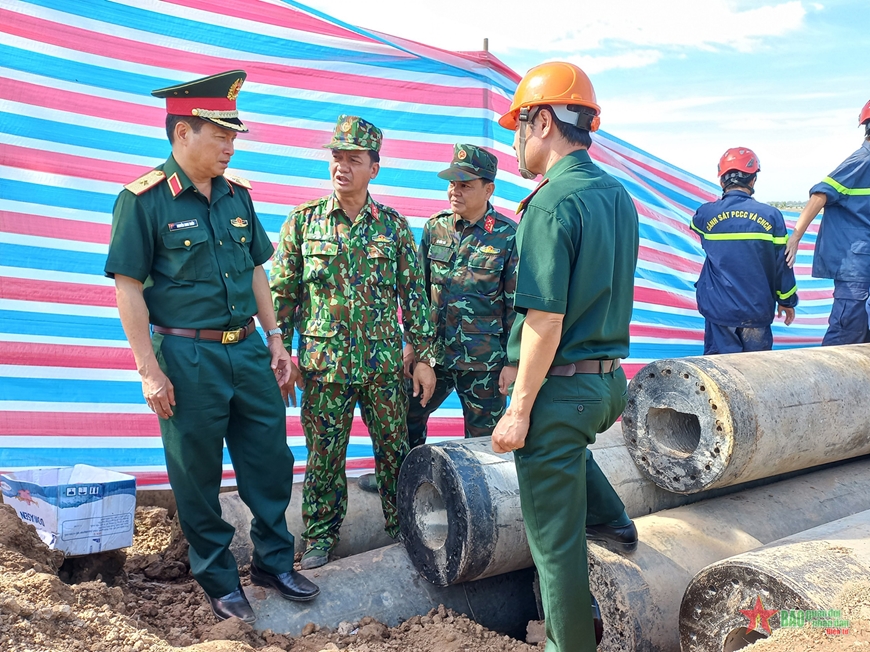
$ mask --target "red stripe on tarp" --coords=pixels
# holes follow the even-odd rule
[[[636,285],[634,289],[634,300],[646,303],[664,306],[670,308],[680,308],[692,310],[696,310],[696,302],[693,300],[678,294],[669,292],[665,290],[644,287]]]
[[[19,411],[0,411],[0,435],[28,437],[36,436],[75,437],[160,437],[158,418],[152,414],[82,413]],[[464,420],[460,418],[435,416],[429,419],[428,437],[462,437],[464,433]],[[299,417],[290,415],[287,419],[287,437],[304,437]],[[351,436],[368,437],[368,431],[360,416],[355,416],[351,430]],[[123,430],[119,430],[119,421],[123,422]]]
[[[27,214],[0,210],[0,231],[4,232],[100,244],[108,244],[111,233],[111,226],[106,224]],[[0,165],[4,159],[8,145],[0,150]]]
[[[4,32],[38,42],[142,65],[188,73],[194,78],[243,67],[247,73],[247,81],[289,88],[341,95],[381,99],[404,103],[409,101],[436,106],[471,107],[508,106],[508,100],[484,88],[482,84],[477,88],[458,87],[345,73],[264,62],[238,60],[184,51],[140,41],[135,41],[0,9],[0,21]],[[490,102],[484,102],[483,93],[490,95]],[[244,108],[244,89],[241,103]]]
[[[16,342],[0,341],[0,364],[65,367],[93,369],[118,369],[135,370],[136,366],[132,351],[127,347],[108,347],[73,345],[63,345],[33,342]]]
[[[28,301],[35,301],[62,304],[109,307],[116,307],[114,287],[110,286],[95,285],[25,279],[0,276],[0,298]]]

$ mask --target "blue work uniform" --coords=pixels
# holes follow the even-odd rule
[[[749,193],[741,190],[730,190],[721,199],[700,206],[693,217],[691,227],[700,236],[706,257],[696,288],[698,310],[705,318],[704,355],[747,351],[770,350],[773,342],[771,328],[777,304],[791,309],[799,303],[794,273],[785,260],[787,233],[784,219],[780,211],[773,207],[754,200]]]
[[[870,295],[870,141],[865,140],[862,146],[825,179],[811,188],[810,194],[820,193],[825,195],[826,203],[814,253],[812,275],[819,278],[830,278],[834,280],[834,301],[823,345],[837,345],[870,342],[870,333],[868,329],[867,300]]]

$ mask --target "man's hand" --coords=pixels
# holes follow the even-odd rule
[[[795,309],[790,307],[785,307],[778,304],[777,313],[777,317],[779,318],[784,316],[784,323],[787,327],[794,321],[795,317]]]
[[[416,362],[415,352],[413,348],[410,344],[406,343],[403,349],[403,361],[404,377],[407,379],[413,379],[413,373]]]
[[[799,245],[801,238],[792,233],[789,237],[786,244],[785,255],[787,264],[791,269],[794,266]]]
[[[139,371],[142,378],[143,394],[150,409],[161,418],[167,419],[173,416],[172,406],[176,405],[174,393],[174,387],[169,379],[161,369],[157,368],[152,371],[150,370]]]
[[[283,340],[277,336],[267,338],[268,347],[272,356],[271,365],[277,383],[281,391],[285,405],[291,404],[296,407],[296,397],[293,385],[301,387],[301,373],[284,346]]]
[[[499,421],[494,430],[492,436],[492,447],[495,453],[501,453],[512,452],[524,446],[529,427],[529,418],[518,416],[512,405]]]
[[[420,396],[422,389],[421,406],[425,407],[433,395],[436,383],[436,377],[433,368],[426,364],[416,364],[413,373],[413,394],[415,397]]]
[[[499,390],[502,395],[509,396],[510,387],[516,380],[518,372],[518,367],[506,366],[501,369],[499,380]]]

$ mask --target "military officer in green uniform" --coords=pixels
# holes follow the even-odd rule
[[[638,247],[638,219],[634,204],[624,187],[592,162],[587,151],[592,143],[590,132],[597,129],[600,111],[589,78],[574,64],[554,62],[531,69],[519,84],[510,110],[498,122],[515,132],[514,143],[521,173],[528,179],[540,174],[545,178],[519,208],[524,212],[516,235],[519,255],[515,304],[521,315],[515,322],[508,344],[508,360],[518,361],[518,374],[511,396],[511,404],[492,435],[495,452],[514,451],[526,532],[539,577],[546,622],[547,652],[593,652],[601,620],[594,618],[588,580],[585,527],[587,507],[618,526],[620,517],[629,525],[622,503],[609,485],[587,490],[587,446],[603,431],[614,423],[625,407],[626,379],[619,362],[629,354],[629,324],[632,312],[634,273]]]
[[[271,270],[271,286],[280,325],[289,344],[294,330],[299,334],[298,357],[303,379],[301,417],[309,455],[303,491],[303,516],[307,549],[302,560],[303,569],[321,566],[336,543],[347,505],[345,459],[355,405],[359,405],[374,446],[376,480],[389,536],[398,537],[399,528],[396,507],[396,487],[399,468],[408,450],[406,419],[407,404],[402,376],[402,349],[397,307],[401,307],[406,336],[421,363],[414,371],[414,392],[425,406],[435,387],[436,348],[422,276],[416,261],[416,245],[406,220],[398,212],[373,200],[368,192],[368,183],[378,175],[382,133],[376,126],[358,117],[341,115],[327,149],[331,150],[329,169],[334,191],[326,197],[298,206],[288,217],[281,230]]]
[[[424,276],[432,313],[432,321],[437,327],[441,357],[435,369],[437,381],[434,395],[425,408],[417,397],[409,396],[408,426],[410,447],[425,444],[428,418],[455,388],[463,409],[466,437],[489,436],[505,410],[507,382],[514,375],[505,370],[507,338],[514,319],[513,301],[516,259],[515,242],[516,223],[496,211],[489,202],[495,188],[494,180],[497,172],[497,158],[482,148],[466,144],[455,144],[451,166],[437,175],[449,181],[447,193],[451,208],[432,216],[424,226],[418,257]],[[404,360],[407,378],[416,361],[413,347],[405,345]]]
[[[235,529],[222,519],[218,497],[224,465],[223,446],[225,440],[236,475],[239,493],[252,512],[251,537],[254,544],[251,578],[253,583],[278,589],[284,598],[310,601],[320,590],[293,569],[294,543],[284,520],[292,485],[294,460],[286,442],[286,418],[280,387],[294,381],[298,372],[282,343],[263,266],[274,251],[255,213],[246,180],[226,174],[237,134],[247,131],[236,110],[236,100],[246,72],[235,70],[152,92],[167,103],[166,131],[173,151],[165,163],[125,187],[115,203],[111,239],[105,273],[115,280],[118,310],[142,380],[144,398],[159,419],[170,483],[174,492],[181,527],[190,545],[190,567],[218,619],[238,617],[250,623],[256,618],[240,586],[237,566],[229,548]],[[254,314],[267,334],[268,349],[252,323]]]

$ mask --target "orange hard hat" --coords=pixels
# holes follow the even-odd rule
[[[748,174],[753,174],[760,171],[760,164],[757,156],[752,150],[744,147],[729,148],[720,159],[718,167],[718,176],[721,177],[729,171],[736,171]]]
[[[859,125],[867,123],[870,119],[870,100],[864,106],[860,113],[859,118]]]
[[[599,124],[600,107],[596,102],[594,89],[587,75],[576,65],[565,62],[549,62],[534,67],[523,77],[518,86],[509,111],[500,117],[499,124],[510,130],[516,129],[519,114],[522,109],[542,105],[562,106],[567,105],[577,105],[594,110],[594,115],[589,126],[589,131],[597,131]]]

